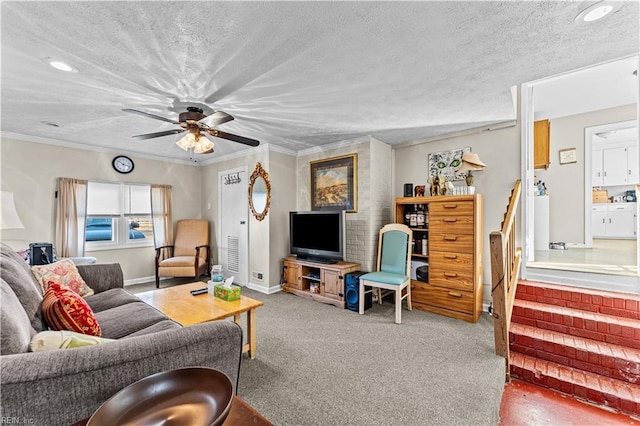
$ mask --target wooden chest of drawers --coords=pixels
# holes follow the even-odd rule
[[[429,215],[428,228],[428,283],[412,279],[412,303],[416,308],[474,322],[478,320],[482,311],[482,277],[483,273],[482,260],[483,239],[482,197],[477,194],[464,196],[412,197],[396,199],[396,222],[403,222],[405,209],[410,209],[416,204],[422,205]],[[421,254],[420,261],[426,257]],[[424,228],[418,232],[425,232]]]

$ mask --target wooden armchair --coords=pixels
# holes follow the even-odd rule
[[[186,220],[179,220],[176,225],[176,230],[174,244],[156,248],[155,265],[156,288],[159,288],[159,281],[160,277],[192,277],[197,278],[201,275],[209,273],[210,263],[209,228],[209,224],[207,220],[201,220],[190,219]],[[169,250],[169,257],[161,259],[164,248]]]

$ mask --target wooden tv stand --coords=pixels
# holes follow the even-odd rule
[[[327,264],[298,259],[294,256],[284,258],[284,285],[283,290],[290,293],[316,301],[334,305],[341,308],[345,308],[344,293],[344,282],[345,274],[351,272],[358,271],[360,267],[360,263],[343,262],[339,262],[332,264]]]

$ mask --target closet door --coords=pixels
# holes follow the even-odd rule
[[[223,267],[225,279],[234,275],[234,284],[245,286],[248,281],[248,189],[247,167],[240,168],[223,171],[218,173],[219,215],[218,260]]]

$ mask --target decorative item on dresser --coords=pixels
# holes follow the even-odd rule
[[[478,171],[482,170],[487,166],[480,159],[478,155],[470,152],[466,153],[462,156],[462,165],[459,170],[461,172],[467,172],[465,177],[465,181],[468,187],[473,187],[473,178],[472,171]]]
[[[406,211],[417,208],[425,212],[425,227],[412,227],[415,242],[412,257],[414,261],[428,261],[428,282],[420,281],[415,278],[411,280],[412,306],[416,309],[437,313],[472,322],[477,322],[482,312],[482,284],[483,267],[482,263],[483,243],[483,204],[481,194],[467,195],[395,198],[396,223],[404,223]],[[426,255],[422,250],[426,239]]]

